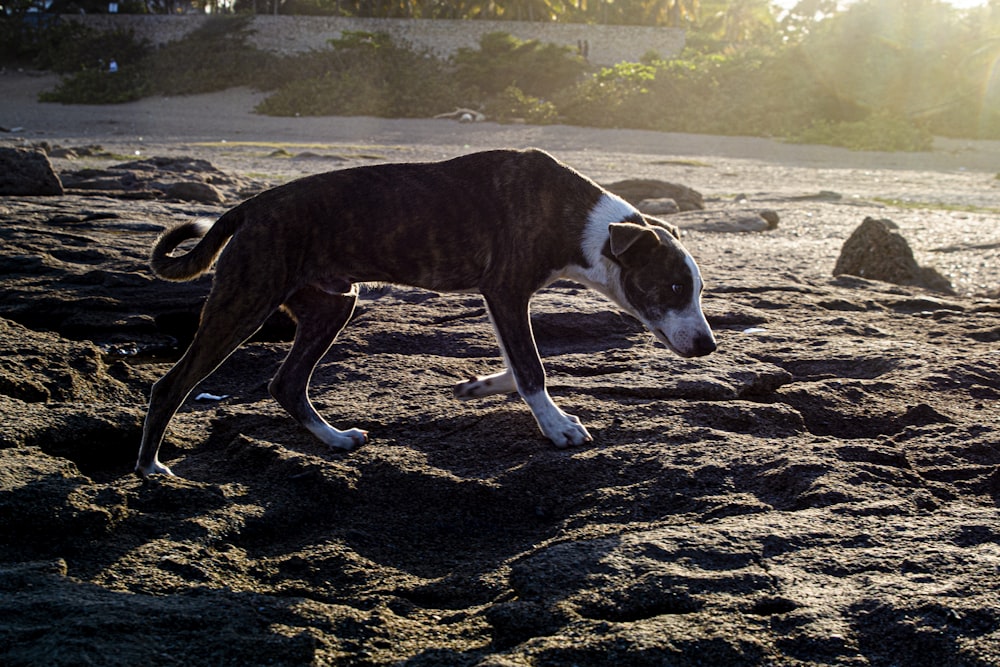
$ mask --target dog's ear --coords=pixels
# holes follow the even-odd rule
[[[657,226],[665,230],[677,239],[680,240],[680,230],[674,225],[669,223],[662,219],[653,216],[643,215],[643,218],[646,223],[652,225]]]
[[[660,243],[659,237],[648,227],[630,223],[612,223],[609,227],[609,240],[604,249],[604,254],[614,261],[624,266],[637,263],[646,253]]]

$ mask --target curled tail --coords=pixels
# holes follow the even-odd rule
[[[214,223],[203,219],[180,224],[164,232],[157,240],[151,252],[150,263],[152,270],[156,276],[169,281],[185,281],[194,279],[208,271],[221,251],[228,242],[239,223],[239,218],[230,212]],[[175,258],[169,254],[185,241],[199,238],[203,239],[189,251]]]

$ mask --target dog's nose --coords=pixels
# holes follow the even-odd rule
[[[709,333],[710,334],[701,335],[694,339],[692,347],[692,357],[705,356],[714,352],[718,347],[713,335]]]

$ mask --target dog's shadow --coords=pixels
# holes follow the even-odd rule
[[[538,490],[536,477],[525,466],[525,460],[552,459],[551,467],[558,467],[556,460],[564,457],[539,434],[530,413],[520,405],[508,408],[501,403],[496,409],[438,419],[431,428],[415,419],[405,420],[381,433],[372,433],[372,441],[352,452],[340,453],[328,449],[290,419],[275,415],[226,415],[216,420],[210,438],[192,455],[212,460],[212,474],[246,490],[241,502],[266,508],[260,516],[250,516],[233,541],[253,557],[277,552],[324,551],[326,544],[341,543],[364,559],[440,583],[415,586],[414,600],[462,605],[486,602],[490,591],[475,589],[479,576],[553,531],[557,490]],[[321,575],[333,581],[341,575],[318,564]],[[467,564],[456,574],[453,557]],[[177,465],[178,474],[185,474],[184,466]]]

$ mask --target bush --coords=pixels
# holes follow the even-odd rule
[[[554,92],[576,83],[589,68],[586,62],[570,48],[541,42],[535,40],[523,41],[503,32],[493,32],[481,37],[478,50],[460,48],[453,58],[456,82],[464,89],[477,92],[486,97],[498,95],[513,85],[530,96],[550,97]]]
[[[214,17],[181,39],[166,44],[146,58],[143,63],[152,93],[166,95],[196,94],[220,90],[237,85],[248,85],[274,57],[249,45],[247,41],[251,33],[249,26],[251,16],[235,17]]]
[[[247,44],[249,18],[213,18],[180,40],[169,43],[154,51],[147,42],[135,40],[131,32],[99,33],[69,22],[47,33],[48,46],[39,50],[38,60],[51,69],[66,73],[54,91],[43,93],[39,99],[48,102],[102,104],[132,101],[151,94],[174,95],[208,92],[246,83],[262,70],[271,57]],[[117,73],[108,73],[107,65],[114,58],[120,67]]]
[[[38,43],[39,48],[33,66],[63,74],[74,74],[82,71],[106,69],[112,59],[120,65],[135,65],[147,57],[151,49],[149,41],[137,39],[132,31],[119,29],[108,32],[99,32],[74,21],[65,21],[44,32]]]
[[[144,72],[138,66],[121,66],[118,72],[112,73],[105,67],[80,71],[69,77],[64,77],[53,91],[44,92],[39,95],[39,100],[43,102],[55,102],[69,104],[116,104],[138,100],[150,94],[148,82]]]
[[[810,127],[792,137],[792,142],[824,144],[843,147],[858,151],[927,151],[932,148],[933,138],[929,132],[915,125],[908,120],[897,115],[882,111],[874,114],[863,120],[851,122],[832,122],[824,120],[817,121]]]
[[[351,33],[338,40],[331,40],[332,50],[285,61],[282,67],[287,71],[297,63],[305,65],[306,75],[282,87],[258,105],[257,112],[272,115],[369,115],[389,117],[425,117],[456,106],[458,98],[457,89],[445,72],[442,62],[427,53],[418,53],[405,46],[396,45],[386,34]]]
[[[486,110],[489,116],[499,121],[521,120],[538,125],[555,123],[558,119],[558,112],[555,105],[527,95],[516,87],[510,86],[487,104]]]
[[[571,48],[517,39],[503,32],[482,36],[478,49],[462,49],[448,62],[392,41],[386,34],[350,33],[330,42],[330,48],[281,58],[249,47],[248,17],[214,19],[184,39],[154,51],[128,33],[94,34],[76,23],[27,29],[23,19],[0,19],[0,53],[31,55],[39,65],[68,74],[56,90],[42,97],[48,101],[99,103],[127,101],[149,94],[188,94],[247,84],[273,93],[258,106],[258,112],[276,115],[368,115],[423,118],[461,106],[485,109],[492,118],[550,124],[560,118],[577,125],[715,134],[791,137],[795,141],[827,143],[859,150],[927,150],[931,131],[952,136],[1000,137],[1000,113],[981,85],[1000,52],[989,29],[950,21],[941,3],[914,3],[921,10],[911,12],[890,0],[861,0],[846,11],[818,24],[796,44],[734,47],[716,43],[712,54],[689,50],[671,61],[649,51],[639,63],[623,63],[593,71]],[[120,73],[108,76],[105,62],[114,57]],[[931,40],[920,28],[935,25]]]
[[[569,123],[574,124],[604,127],[648,127],[655,124],[660,112],[651,101],[649,86],[656,78],[656,70],[653,66],[634,63],[621,63],[612,67],[602,69],[574,87],[556,96],[559,109]]]
[[[55,32],[59,28],[58,17],[42,13],[33,13],[15,12],[7,13],[0,11],[0,63],[5,65],[45,67],[36,60],[48,35]]]

